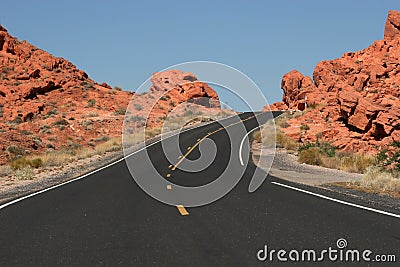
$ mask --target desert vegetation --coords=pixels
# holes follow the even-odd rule
[[[338,185],[369,192],[374,193],[388,194],[393,196],[400,197],[400,142],[395,141],[374,155],[361,153],[354,153],[346,151],[341,151],[329,141],[323,140],[320,134],[315,136],[315,141],[302,143],[292,139],[285,134],[281,129],[290,126],[288,119],[298,115],[287,113],[276,119],[276,132],[273,131],[270,123],[268,123],[259,130],[254,132],[253,137],[256,142],[262,143],[264,147],[270,147],[273,143],[272,135],[275,133],[276,147],[285,149],[287,153],[296,154],[298,157],[298,162],[306,164],[313,165],[355,173],[363,174],[361,181],[352,183],[336,183]],[[304,123],[300,128],[301,131],[308,131]]]

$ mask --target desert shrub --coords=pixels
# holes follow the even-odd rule
[[[26,166],[20,169],[17,169],[15,172],[15,176],[20,180],[32,180],[34,177],[34,173],[32,167],[28,166]]]
[[[94,148],[95,152],[100,155],[105,153],[106,152],[118,151],[122,149],[122,142],[121,138],[112,138],[105,142],[97,145]]]
[[[330,157],[331,157],[335,156],[337,148],[338,147],[333,146],[328,142],[321,141],[317,140],[316,142],[308,142],[298,147],[298,152],[300,153],[305,150],[307,150],[314,147],[320,149],[321,152]]]
[[[21,134],[28,135],[32,135],[34,134],[30,131],[26,130],[23,130],[22,129]]]
[[[118,86],[116,86],[115,85],[114,90],[118,91],[122,91],[122,88]]]
[[[297,150],[298,144],[289,137],[283,133],[281,132],[277,132],[276,137],[276,143],[277,147],[285,148],[286,149],[290,151],[294,151]]]
[[[308,124],[303,124],[300,126],[300,130],[305,131],[310,130],[310,128]]]
[[[400,192],[400,178],[398,177],[396,178],[393,173],[386,171],[382,171],[381,167],[375,166],[371,166],[367,168],[367,169],[361,180],[361,185],[366,188],[370,190],[382,192]]]
[[[31,166],[34,168],[39,168],[43,166],[43,162],[41,158],[35,158],[31,160]]]
[[[135,110],[139,111],[142,110],[143,110],[143,106],[142,106],[139,104],[135,103],[134,106]]]
[[[50,126],[48,125],[41,125],[40,128],[42,133],[51,134]]]
[[[109,136],[102,136],[100,137],[95,139],[94,141],[99,142],[105,142],[111,139],[110,138]]]
[[[376,156],[376,160],[377,164],[376,165],[382,169],[384,169],[391,172],[400,172],[400,142],[398,141],[393,141],[389,146],[393,148],[391,150],[385,149],[380,151]]]
[[[311,147],[310,149],[304,150],[299,153],[298,161],[301,163],[309,164],[312,165],[316,165],[318,166],[322,164],[322,161],[323,155],[318,147]]]
[[[64,119],[60,119],[52,123],[53,126],[69,125],[68,121]]]
[[[15,157],[21,156],[26,154],[24,153],[26,153],[24,148],[18,146],[12,145],[7,148],[7,151]]]
[[[86,117],[97,117],[100,115],[96,112],[91,112],[87,114]]]
[[[46,113],[46,117],[50,117],[52,115],[57,115],[58,114],[58,110],[55,108],[53,108],[53,109],[49,111]]]
[[[19,158],[14,160],[10,162],[10,166],[13,170],[17,170],[22,169],[29,166],[29,167],[34,168],[39,168],[43,166],[43,162],[41,158],[35,158],[31,160],[24,157],[23,158]]]
[[[144,117],[136,115],[131,116],[129,117],[129,121],[133,122],[144,121],[145,119]]]
[[[21,115],[18,115],[15,119],[10,122],[13,124],[19,124],[23,122],[23,120]]]
[[[276,135],[275,139],[276,143],[276,147],[280,148],[284,148],[290,151],[294,151],[297,150],[297,143],[294,141],[289,137],[282,132],[280,131],[276,131]],[[270,135],[270,134],[265,132],[265,128],[264,131],[263,136],[259,130],[254,132],[253,135],[253,139],[261,144],[263,142],[263,138],[265,143],[267,138],[268,140]]]
[[[160,134],[161,132],[161,127],[158,127],[154,128],[149,128],[151,129],[146,128],[145,134],[145,138],[148,139],[148,138],[152,138]]]
[[[159,98],[159,99],[163,101],[166,101],[170,99],[171,97],[168,95],[164,95]]]
[[[126,108],[124,107],[117,107],[119,108],[115,111],[115,115],[124,115],[126,111]]]
[[[86,107],[92,107],[96,104],[96,100],[94,99],[89,99]]]
[[[277,125],[282,128],[286,128],[290,127],[290,125],[287,121],[283,121],[277,124]]]
[[[343,157],[340,160],[340,165],[338,169],[349,172],[360,173],[364,173],[367,169],[369,167],[374,163],[374,161],[372,157],[370,157],[362,155],[351,155],[353,156]]]

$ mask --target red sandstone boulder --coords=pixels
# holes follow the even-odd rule
[[[297,136],[301,124],[308,124],[311,129],[301,133],[300,136],[303,141],[314,140],[316,135],[321,135],[328,140],[332,141],[341,148],[358,152],[374,152],[376,148],[389,144],[392,140],[400,141],[400,47],[400,12],[394,10],[389,12],[385,27],[384,40],[376,41],[369,47],[361,51],[344,53],[341,58],[327,61],[322,61],[316,65],[313,75],[313,80],[297,71],[292,71],[284,75],[282,79],[283,99],[283,104],[279,103],[271,105],[272,109],[277,106],[282,107],[286,106],[290,109],[303,110],[309,107],[308,112],[304,115],[289,122],[291,126],[283,130],[291,136]]]

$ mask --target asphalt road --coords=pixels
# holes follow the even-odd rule
[[[348,243],[347,248],[363,250],[369,248],[374,254],[397,254],[397,265],[400,260],[400,219],[328,200],[277,185],[272,182],[286,183],[271,176],[253,193],[248,192],[250,181],[256,167],[251,163],[247,166],[239,183],[226,196],[211,204],[199,207],[185,207],[185,199],[170,201],[182,201],[183,209],[161,203],[147,195],[132,178],[124,160],[87,177],[13,204],[0,210],[0,266],[238,266],[277,265],[276,254],[273,261],[260,262],[257,258],[257,252],[267,244],[269,250],[313,249],[319,251],[330,247],[337,249],[336,240],[344,237]],[[218,123],[214,123],[181,133],[179,144],[183,152],[192,150],[185,158],[193,160],[200,156],[198,140],[211,133],[208,137],[214,141],[218,151],[212,164],[201,172],[187,172],[179,169],[179,159],[169,161],[162,152],[160,142],[152,145],[128,158],[137,168],[139,174],[151,176],[154,170],[141,161],[147,152],[159,175],[165,178],[165,184],[171,186],[169,190],[173,196],[175,185],[198,186],[211,182],[224,173],[228,163],[233,162],[238,174],[242,169],[238,155],[239,143],[247,132],[259,125],[252,113],[241,114],[245,131],[235,124],[234,136],[230,139]],[[393,263],[387,264],[372,262],[370,266],[397,266]],[[351,262],[336,262],[336,266],[349,266]],[[330,260],[314,264],[318,266],[330,265]],[[257,117],[262,123],[268,118],[262,114]],[[292,266],[293,261],[282,265]],[[234,118],[228,124],[237,123]],[[171,147],[172,157],[176,149]]]

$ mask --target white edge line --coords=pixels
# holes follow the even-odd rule
[[[308,191],[284,184],[276,182],[270,182],[273,184],[291,189],[297,191],[308,194],[318,197],[335,202],[346,205],[351,206],[362,209],[378,213],[390,216],[397,218],[400,218],[400,215],[380,210],[352,203],[344,201],[329,197],[319,194]]]
[[[242,149],[244,141],[248,135],[254,131],[255,130],[263,126],[261,125],[258,126],[254,128],[250,131],[246,133],[246,135],[242,138],[239,149],[239,157],[240,163],[243,167],[244,165],[242,157]]]
[[[54,189],[65,185],[79,180],[98,172],[109,167],[118,163],[135,154],[164,140],[173,136],[178,135],[184,132],[192,130],[209,125],[210,124],[218,122],[218,120],[207,123],[191,128],[180,131],[170,136],[168,136],[148,145],[141,148],[127,155],[125,155],[120,159],[110,163],[100,168],[94,170],[90,172],[78,177],[64,182],[47,188],[41,190],[27,195],[13,200],[0,205],[0,210],[6,207],[21,201]],[[224,120],[229,119],[235,116],[239,116],[241,114],[234,114],[234,115],[223,118],[220,120]],[[168,133],[163,133],[166,134]]]

